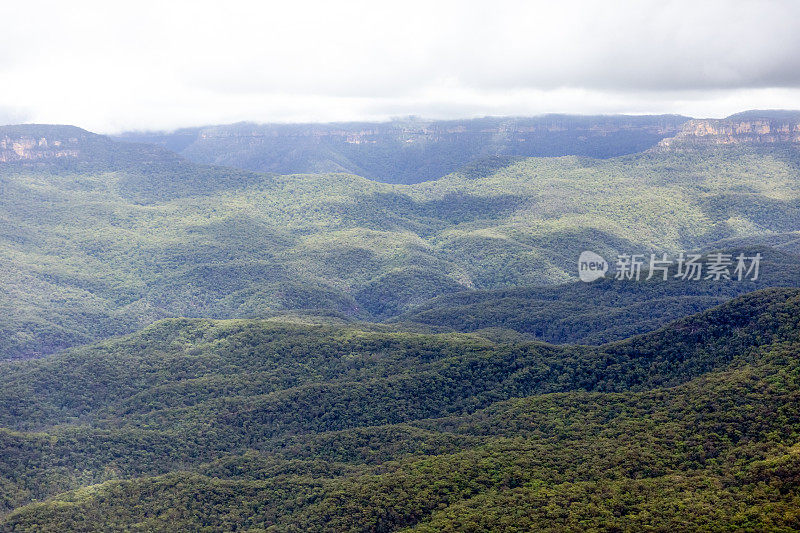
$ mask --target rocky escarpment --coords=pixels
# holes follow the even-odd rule
[[[688,117],[673,115],[643,116],[590,116],[547,115],[535,117],[488,117],[472,119],[435,121],[412,118],[373,123],[301,124],[259,124],[245,123],[179,130],[174,132],[134,132],[120,135],[119,140],[156,143],[178,153],[196,163],[221,165],[249,170],[282,174],[332,172],[346,172],[389,183],[413,183],[439,178],[474,162],[497,157],[535,157],[572,155],[604,158],[645,151],[663,138],[675,135]]]
[[[0,126],[0,169],[6,169],[34,167],[54,170],[109,171],[124,169],[144,169],[153,167],[180,166],[184,161],[180,156],[159,146],[144,144],[121,143],[115,142],[106,136],[93,133],[74,126],[61,125],[23,124],[21,125]]]
[[[90,137],[99,137],[78,128],[67,126],[32,125],[4,126],[0,128],[0,163],[33,164],[55,160],[78,159],[82,154]]]
[[[49,140],[45,137],[38,138],[28,137],[20,137],[14,138],[9,136],[0,137],[0,162],[6,163],[13,162],[31,161],[67,157],[77,158],[79,154],[79,150],[68,147],[77,143],[77,139],[72,138],[66,141],[66,147],[63,140]]]
[[[675,136],[661,140],[653,150],[662,151],[689,149],[701,146],[712,146],[746,144],[761,144],[790,143],[800,145],[800,113],[796,112],[747,112],[720,119],[694,119],[686,122]]]
[[[251,147],[269,144],[271,140],[280,137],[302,140],[311,139],[321,142],[352,144],[439,143],[456,141],[462,138],[476,138],[486,141],[499,138],[511,143],[523,143],[537,136],[569,133],[584,139],[590,136],[606,136],[624,132],[630,132],[664,136],[676,134],[686,118],[672,115],[653,117],[613,116],[587,117],[560,115],[548,115],[542,117],[492,118],[443,121],[429,121],[413,118],[380,123],[302,124],[255,124],[245,123],[201,128],[193,132],[196,143],[234,142],[241,146]],[[122,134],[123,139],[136,138],[136,134]]]

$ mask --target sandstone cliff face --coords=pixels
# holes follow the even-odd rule
[[[338,125],[315,124],[299,125],[236,125],[207,127],[199,130],[196,137],[196,144],[212,144],[219,141],[244,146],[258,146],[271,143],[275,138],[298,139],[311,139],[322,142],[357,144],[425,143],[448,142],[462,138],[491,138],[502,137],[514,142],[525,142],[531,134],[544,135],[554,133],[570,132],[590,136],[604,136],[624,132],[639,132],[645,134],[665,136],[677,133],[683,121],[682,117],[667,117],[662,120],[643,123],[624,117],[598,117],[585,121],[571,117],[525,119],[480,119],[457,121],[419,121],[380,123],[371,124],[366,127],[362,124]]]
[[[685,123],[676,136],[661,140],[654,149],[658,151],[688,149],[699,146],[746,144],[793,143],[800,145],[800,119],[755,119],[745,120],[728,118],[726,119],[694,119]]]
[[[61,158],[77,158],[80,153],[80,139],[76,137],[55,138],[51,137],[22,134],[1,134],[0,139],[0,163],[27,162],[33,162]]]
[[[253,171],[283,174],[345,172],[388,183],[415,183],[440,178],[475,161],[498,156],[519,157],[540,157],[577,156],[605,158],[645,151],[664,138],[674,136],[689,118],[675,115],[635,116],[595,116],[546,115],[534,117],[488,117],[452,120],[425,120],[413,117],[385,122],[361,122],[318,124],[262,124],[244,123],[183,129],[172,132],[131,132],[115,137],[119,140],[157,144],[181,155],[194,163],[220,165]]]

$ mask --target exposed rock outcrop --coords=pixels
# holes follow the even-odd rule
[[[77,146],[77,139],[71,138],[65,141],[58,139],[48,139],[44,137],[36,138],[28,136],[18,136],[14,137],[6,135],[0,138],[0,162],[6,163],[11,162],[31,161],[69,157],[76,158],[80,155]]]
[[[414,183],[442,177],[473,162],[495,157],[535,157],[572,155],[604,158],[645,151],[663,138],[675,135],[688,118],[676,115],[641,116],[591,116],[546,115],[534,117],[488,117],[458,120],[425,120],[413,117],[377,123],[362,122],[325,124],[258,124],[246,123],[185,129],[172,132],[132,132],[117,138],[128,141],[157,143],[197,163],[222,165],[249,170],[282,174],[332,172],[347,172],[389,183]]]
[[[788,143],[800,145],[800,113],[792,112],[765,112],[761,115],[754,111],[735,115],[722,119],[693,119],[683,125],[677,135],[661,140],[653,150],[662,151],[690,149],[702,146],[735,145],[740,144],[763,144]]]
[[[0,163],[35,164],[52,160],[77,159],[82,156],[87,147],[87,143],[104,138],[76,127],[47,125],[27,124],[29,125],[5,126],[0,127]]]

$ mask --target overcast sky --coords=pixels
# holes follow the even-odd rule
[[[433,118],[551,113],[678,113],[701,117],[719,117],[750,108],[800,108],[800,0],[706,1],[497,1],[300,1],[262,2],[141,0],[123,2],[33,1],[0,3],[0,123],[33,122],[72,124],[107,134],[129,129],[159,129],[247,120],[260,122],[374,120],[413,114]]]

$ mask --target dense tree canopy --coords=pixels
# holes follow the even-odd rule
[[[0,412],[2,416],[0,474],[4,529],[24,531],[139,529],[276,530],[464,530],[664,529],[796,529],[800,524],[798,487],[800,423],[800,291],[778,288],[751,294],[646,335],[596,347],[557,346],[528,342],[500,343],[465,334],[415,334],[393,330],[273,320],[242,321],[166,320],[132,336],[40,360],[4,363],[0,375]]]

